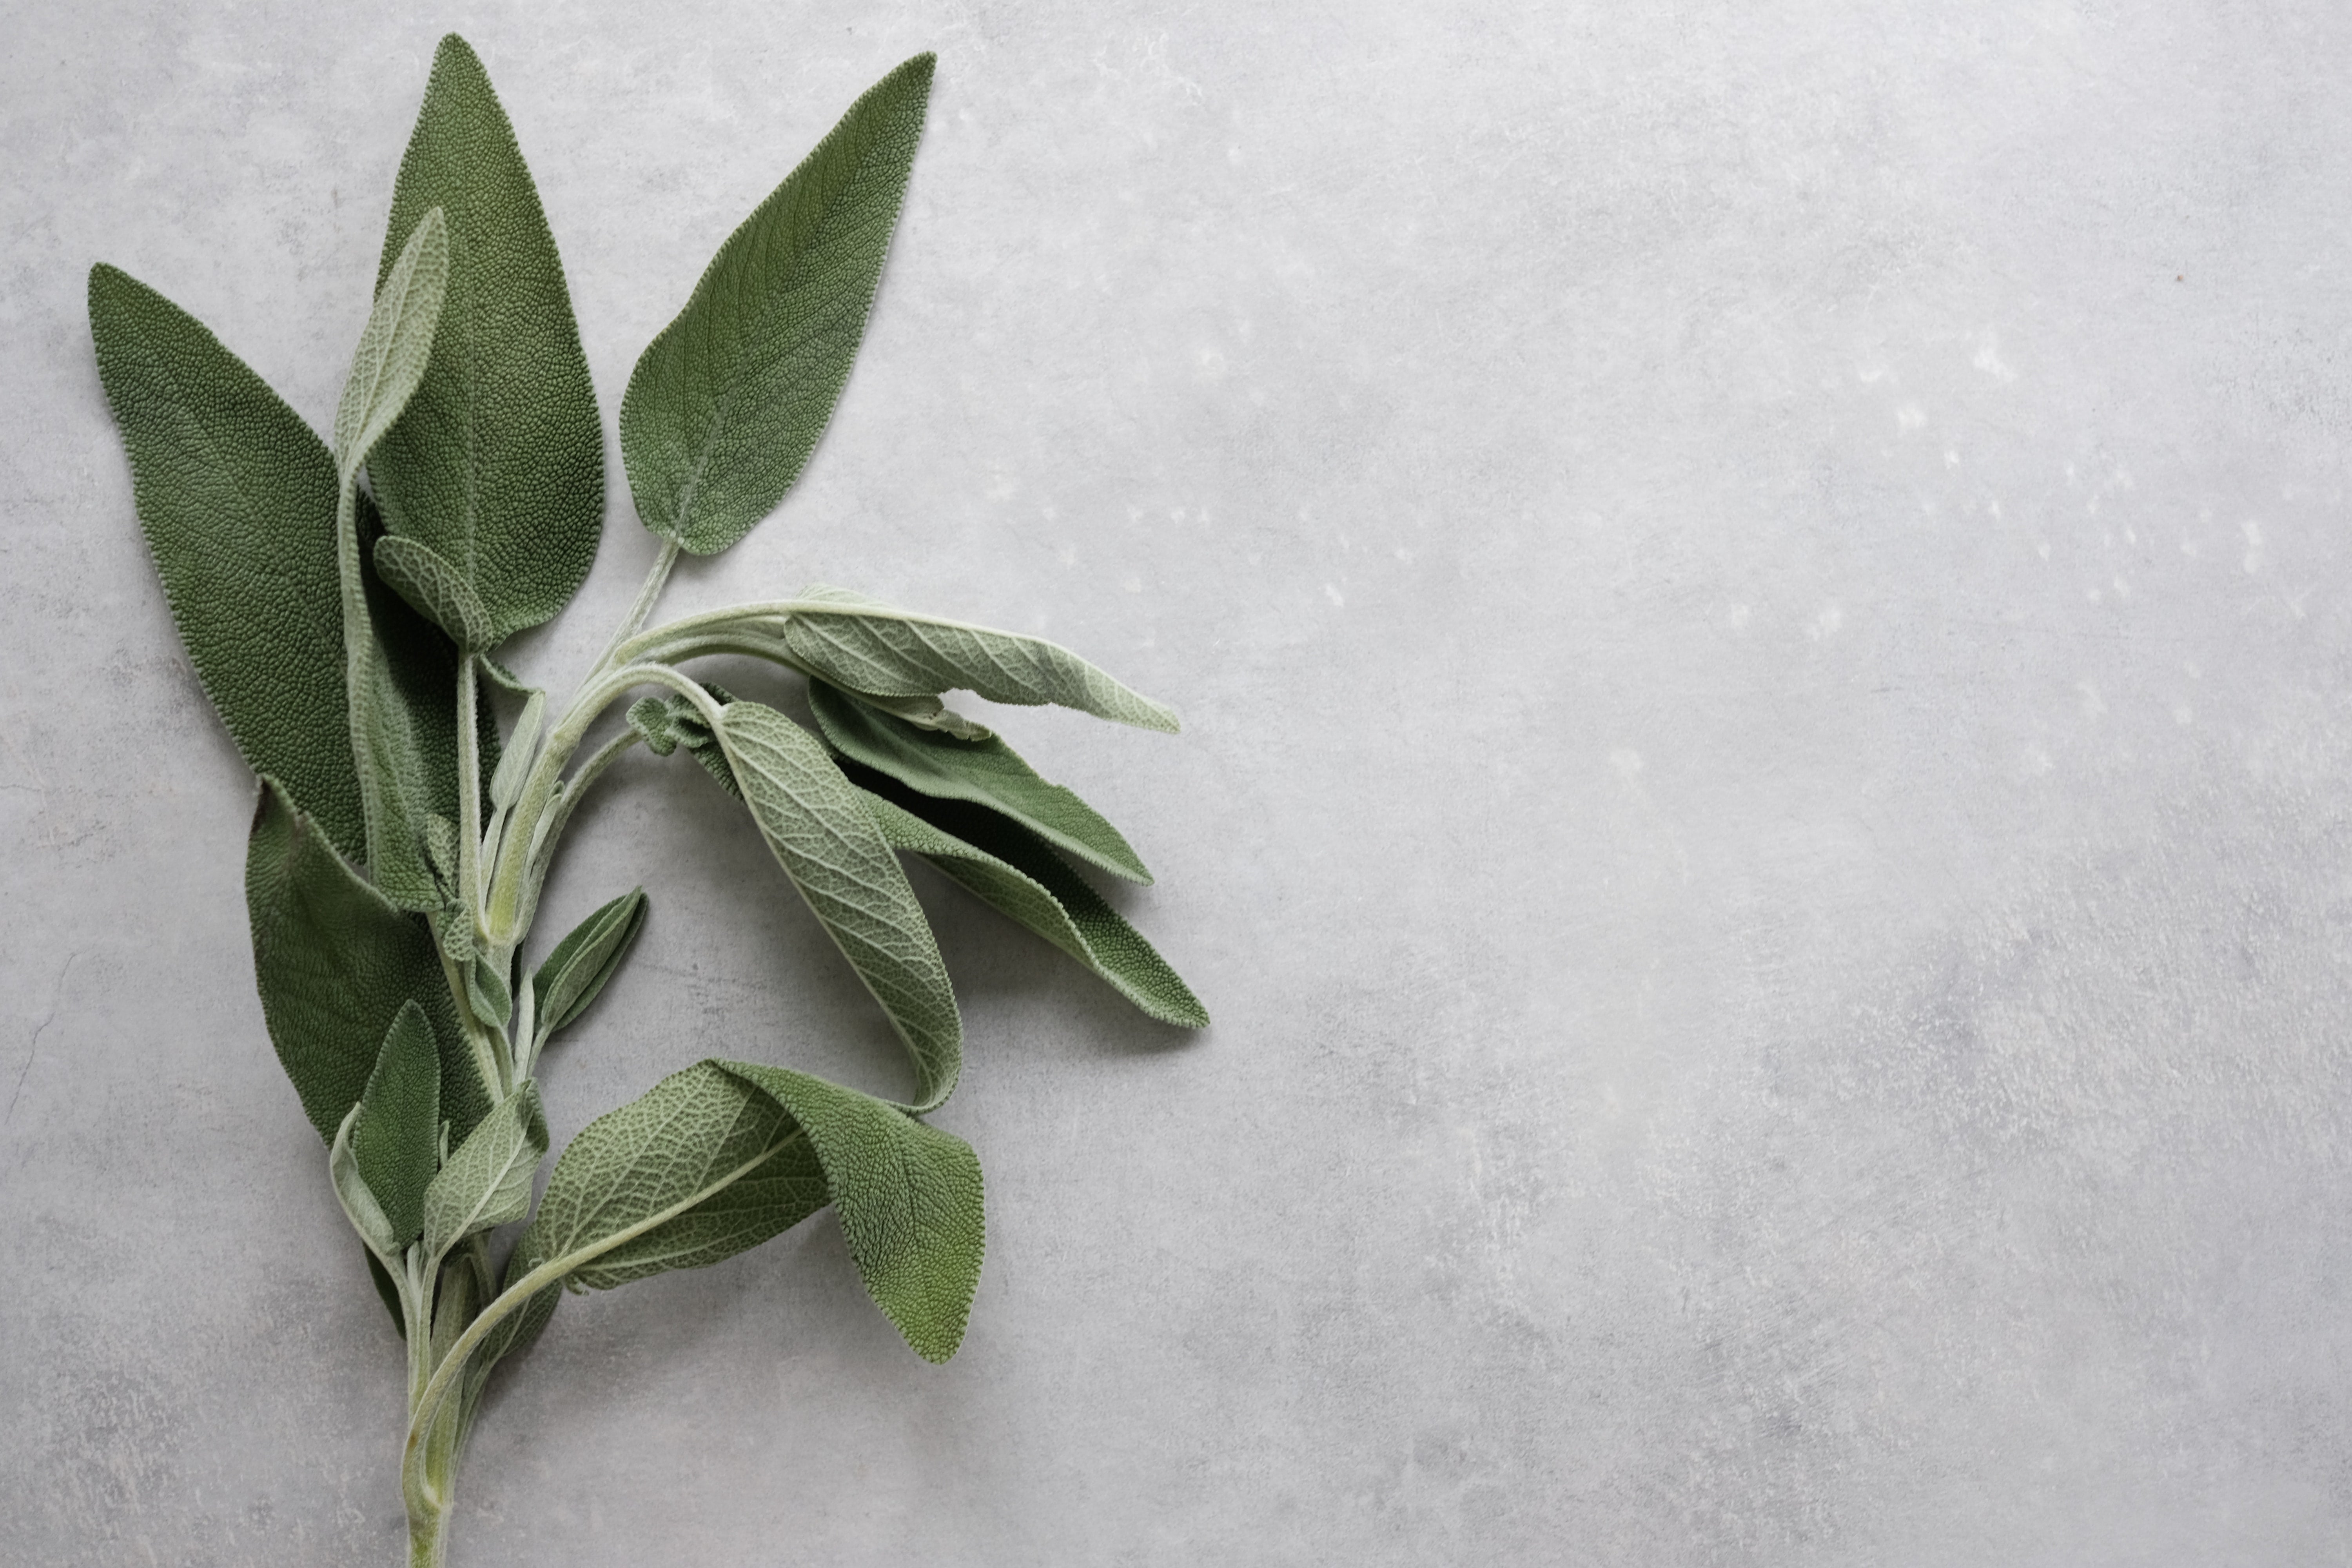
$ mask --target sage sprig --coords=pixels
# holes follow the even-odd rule
[[[647,626],[677,553],[723,552],[778,507],[807,463],[845,388],[879,281],[928,105],[934,59],[919,55],[877,82],[732,235],[630,376],[619,422],[629,492],[661,547],[639,595],[568,700],[521,684],[493,656],[509,637],[561,612],[593,563],[605,496],[601,427],[559,256],[516,138],[478,58],[454,35],[442,42],[394,195],[383,260],[327,442],[184,310],[113,267],[92,268],[89,301],[99,369],[129,454],[139,517],[193,667],[261,784],[245,873],[257,980],[268,1029],[407,1356],[408,1424],[401,1478],[412,1565],[444,1562],[457,1468],[488,1376],[546,1326],[564,1289],[601,1289],[730,1258],[831,1206],[870,1295],[919,1355],[942,1362],[960,1345],[982,1258],[982,1176],[971,1146],[929,1122],[961,1075],[963,1023],[940,950],[899,859],[914,855],[1083,964],[1154,1019],[1197,1028],[1208,1019],[1194,994],[1079,869],[1148,884],[1144,861],[1109,821],[942,699],[960,689],[1003,704],[1052,704],[1170,732],[1176,715],[1056,645],[825,587]],[[648,918],[642,889],[615,897],[530,963],[538,899],[578,801],[637,744],[662,757],[684,751],[745,807],[789,881],[898,1033],[914,1070],[914,1099],[897,1104],[781,1066],[710,1058],[589,1124],[558,1156],[534,1212],[530,1192],[551,1144],[536,1077],[544,1050],[614,981]],[[711,655],[747,656],[806,682],[814,730],[689,670]]]

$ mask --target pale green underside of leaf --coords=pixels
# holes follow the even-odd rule
[[[467,1236],[523,1218],[529,1211],[534,1175],[548,1148],[549,1137],[535,1085],[528,1081],[490,1111],[456,1150],[425,1190],[423,1205],[423,1238],[427,1257],[437,1258]]]
[[[359,860],[366,850],[362,806],[351,746],[334,531],[338,481],[332,456],[308,426],[193,317],[122,272],[101,264],[89,273],[89,308],[99,368],[130,458],[138,513],[178,629],[195,671],[246,760],[257,773],[277,778],[345,857]],[[349,1100],[320,1130],[330,1140]]]
[[[1145,729],[1176,733],[1180,726],[1175,712],[1128,688],[1069,650],[1038,638],[903,611],[847,590],[819,584],[802,591],[783,631],[791,651],[831,682],[854,692],[899,699],[967,689],[990,700],[1017,705],[1055,704]]]
[[[486,616],[485,647],[551,617],[572,597],[593,563],[603,519],[604,490],[601,426],[559,256],[516,137],[477,56],[454,34],[443,39],[395,189],[379,279],[393,273],[400,244],[428,208],[442,208],[448,226],[449,274],[440,329],[415,397],[370,460],[370,473],[394,533],[426,544],[468,584]]]
[[[265,779],[248,847],[247,887],[257,986],[270,1038],[310,1121],[324,1141],[331,1142],[345,1115],[362,1098],[387,1033],[405,1003],[418,1002],[431,1023],[440,1057],[442,1115],[461,1140],[489,1108],[491,1097],[466,1045],[430,934],[422,920],[394,908],[345,862],[315,826],[295,811],[280,787]]]
[[[632,374],[620,413],[621,445],[636,510],[648,529],[699,555],[731,546],[778,505],[803,468],[834,412],[862,339],[921,129],[935,61],[926,53],[906,62],[859,98],[835,127],[720,247],[679,315],[649,345]]]
[[[387,1031],[349,1134],[353,1163],[392,1229],[394,1246],[404,1247],[417,1237],[423,1226],[425,1195],[438,1165],[440,1131],[440,1067],[435,1033],[416,1001],[404,1003]]]
[[[387,534],[377,540],[373,554],[377,575],[415,610],[447,634],[461,650],[481,650],[493,640],[489,616],[461,572],[420,542]]]
[[[720,710],[719,731],[731,771],[772,853],[886,1013],[909,1051],[919,1081],[917,1111],[933,1109],[951,1091],[961,1066],[961,1022],[949,977],[929,925],[900,866],[855,791],[817,741],[786,717],[755,702],[737,701]]]
[[[513,1280],[543,1264],[576,1256],[583,1259],[564,1277],[583,1288],[607,1288],[672,1268],[709,1264],[761,1243],[814,1212],[825,1202],[822,1174],[797,1127],[780,1106],[707,1063],[673,1074],[645,1095],[596,1119],[573,1138],[558,1160],[533,1222],[520,1242],[507,1276]],[[729,1200],[725,1194],[749,1180],[752,1190]]]
[[[1068,953],[1154,1019],[1185,1027],[1205,1027],[1211,1019],[1196,996],[1145,939],[1034,834],[985,808],[961,802],[927,799],[868,774],[873,789],[860,792],[892,847],[920,854],[976,896]]]
[[[332,444],[340,472],[349,480],[404,408],[424,375],[442,310],[448,275],[448,237],[441,210],[436,207],[424,213],[380,284],[339,404]]]
[[[1069,789],[1046,782],[999,737],[971,742],[896,718],[821,680],[809,686],[810,705],[828,744],[848,759],[883,772],[925,795],[987,805],[1025,826],[1055,847],[1115,875],[1147,885],[1151,876],[1119,832]]]
[[[590,1005],[623,962],[643,926],[649,903],[640,888],[599,908],[564,937],[538,969],[534,981],[542,1033],[551,1033],[568,1026]]]

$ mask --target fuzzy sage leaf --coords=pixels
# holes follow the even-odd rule
[[[963,688],[992,701],[1017,705],[1058,705],[1138,727],[1176,733],[1180,723],[1173,710],[1135,692],[1065,647],[1042,639],[898,609],[847,590],[814,584],[801,591],[783,632],[792,652],[826,679],[848,690],[885,698],[916,698]]]
[[[443,321],[413,401],[369,465],[392,533],[428,547],[469,589],[483,616],[483,647],[553,616],[575,593],[593,561],[604,501],[602,431],[556,246],[511,127],[478,56],[454,34],[442,39],[395,188],[378,281],[388,281],[398,268],[396,246],[429,208],[444,212],[448,228],[449,267]]]
[[[243,755],[257,773],[275,778],[344,857],[362,858],[366,844],[359,784],[352,758],[334,537],[338,478],[331,453],[301,419],[193,317],[121,271],[100,264],[89,274],[89,305],[99,370],[130,458],[138,516],[189,660]],[[320,1131],[331,1140],[341,1108]]]
[[[346,1126],[352,1164],[389,1226],[394,1247],[404,1247],[422,1232],[425,1192],[438,1166],[442,1129],[439,1057],[434,1032],[420,1005],[413,999],[403,1005],[388,1029],[364,1090]]]
[[[711,554],[731,546],[776,507],[800,473],[835,409],[861,341],[923,122],[935,58],[927,53],[907,61],[859,98],[832,132],[723,244],[682,310],[646,349],[631,375],[619,416],[622,447],[633,496],[646,527],[695,554]]]
[[[437,1258],[467,1236],[523,1218],[529,1211],[534,1173],[549,1145],[549,1135],[535,1084],[527,1081],[488,1113],[451,1155],[425,1189],[422,1208],[422,1238],[427,1257]]]
[[[594,910],[559,942],[538,969],[534,981],[539,1014],[538,1030],[542,1038],[570,1025],[590,1005],[619,967],[644,925],[648,905],[642,889],[635,889]]]
[[[900,867],[856,792],[816,740],[788,718],[756,702],[738,701],[720,710],[715,726],[746,803],[776,858],[888,1017],[908,1049],[919,1082],[915,1110],[927,1110],[945,1101],[960,1073],[961,1026],[952,990],[929,926]]]
[[[1022,824],[1058,848],[1113,874],[1139,883],[1150,883],[1151,876],[1118,831],[1070,790],[1046,782],[1000,738],[963,741],[940,731],[918,727],[819,680],[810,684],[810,704],[826,742],[843,756],[887,774],[924,795],[986,805]]]
[[[448,237],[441,208],[425,211],[382,281],[343,388],[335,422],[333,446],[340,474],[347,484],[378,442],[405,409],[423,377],[442,312],[448,275]]]

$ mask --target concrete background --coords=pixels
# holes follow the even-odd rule
[[[86,334],[85,269],[106,258],[182,301],[320,426],[361,324],[394,169],[439,31],[462,29],[486,57],[545,194],[609,426],[629,368],[721,238],[865,85],[919,47],[941,53],[931,123],[860,369],[803,486],[745,546],[679,577],[678,610],[825,581],[1059,637],[1187,715],[1178,740],[1023,712],[1015,742],[1121,822],[1162,880],[1124,900],[1218,1017],[1197,1039],[1150,1025],[1052,952],[926,879],[971,1034],[966,1087],[940,1120],[978,1146],[990,1175],[991,1250],[966,1349],[944,1370],[918,1363],[866,1302],[829,1218],[729,1264],[570,1302],[487,1413],[464,1482],[457,1564],[2295,1564],[2352,1561],[2352,570],[2343,452],[2352,422],[2352,9],[2324,3],[1515,3],[355,5],[0,4],[0,1558],[54,1564],[396,1562],[400,1359],[259,1026],[238,889],[250,781],[187,671],[142,547]],[[641,879],[656,909],[635,964],[545,1074],[557,1136],[713,1050],[894,1084],[884,1029],[740,817],[692,767],[636,758],[585,814],[541,931]],[[572,615],[513,654],[559,687],[590,657],[647,563],[614,450],[609,540]]]

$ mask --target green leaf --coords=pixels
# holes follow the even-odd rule
[[[794,482],[833,414],[860,343],[921,131],[935,58],[925,53],[907,61],[857,100],[836,126],[720,247],[683,310],[647,347],[632,374],[619,415],[622,448],[636,510],[649,530],[699,555],[726,550],[777,506]]]
[[[670,1076],[637,1100],[599,1117],[575,1136],[558,1159],[533,1221],[520,1240],[507,1272],[510,1287],[531,1271],[551,1263],[574,1286],[603,1289],[666,1270],[713,1264],[779,1234],[824,1205],[825,1188],[814,1156],[791,1118],[768,1096],[706,1062]]]
[[[868,989],[875,995],[909,1050],[919,1079],[919,1112],[942,1103],[954,1086],[961,1066],[961,1021],[947,973],[929,925],[900,866],[855,791],[817,741],[786,717],[756,702],[736,701],[720,710],[717,728],[735,777],[770,848]]]
[[[382,1259],[396,1258],[404,1246],[385,1211],[360,1171],[352,1145],[352,1133],[362,1109],[355,1103],[346,1115],[331,1145],[329,1162],[330,1179],[349,1222],[368,1250]]]
[[[549,1136],[536,1086],[528,1080],[484,1118],[457,1148],[425,1189],[423,1202],[422,1236],[428,1258],[437,1259],[465,1237],[523,1218],[529,1212],[534,1174],[549,1146]]]
[[[370,474],[394,534],[427,545],[467,584],[487,616],[486,647],[552,616],[575,593],[593,561],[605,501],[601,426],[557,250],[512,130],[477,56],[455,35],[443,38],[394,192],[379,280],[389,279],[396,267],[395,242],[435,206],[446,213],[450,257],[446,305],[430,359],[410,407],[369,461]]]
[[[350,1142],[353,1164],[391,1226],[394,1245],[387,1254],[415,1239],[423,1228],[425,1195],[439,1164],[441,1131],[439,1054],[435,1034],[421,1007],[412,999],[401,1007],[388,1031],[352,1122]]]
[[[381,281],[341,395],[332,437],[339,472],[347,484],[408,404],[424,375],[442,310],[448,275],[448,242],[443,214],[437,206],[424,214]]]
[[[790,650],[826,679],[853,692],[885,698],[931,696],[961,687],[990,700],[1016,705],[1054,704],[1146,729],[1176,733],[1180,722],[1172,710],[1133,691],[1075,654],[1045,640],[896,609],[846,590],[815,584],[803,591],[783,631]]]
[[[969,742],[898,720],[824,682],[815,680],[809,687],[810,703],[826,742],[845,757],[890,775],[924,795],[987,805],[1026,826],[1055,847],[1115,875],[1147,885],[1151,876],[1118,830],[1070,790],[1046,782],[999,738]]]
[[[765,1091],[791,1114],[814,1149],[852,1255],[873,1299],[918,1353],[934,1363],[947,1361],[961,1343],[978,1279],[984,1245],[983,1189],[979,1162],[968,1144],[878,1100],[801,1073],[754,1064],[721,1062],[716,1066]]]
[[[349,1110],[360,1101],[395,1017],[413,998],[430,1020],[440,1055],[442,1113],[462,1139],[491,1105],[491,1097],[466,1044],[431,936],[422,920],[397,910],[354,871],[274,780],[265,779],[248,847],[246,883],[257,982],[268,1033],[313,1126],[331,1143]]]
[[[1009,819],[968,803],[928,799],[866,773],[873,787],[864,797],[892,847],[920,854],[986,902],[1070,954],[1155,1020],[1187,1027],[1206,1027],[1210,1016],[1188,986],[1143,938],[1040,838]]]
[[[646,1095],[591,1122],[559,1157],[539,1210],[508,1267],[509,1286],[541,1269],[584,1289],[607,1289],[667,1270],[713,1264],[777,1235],[831,1201],[870,1293],[919,1353],[935,1362],[948,1358],[961,1340],[982,1252],[982,1181],[969,1145],[877,1100],[802,1074],[757,1065],[708,1060],[667,1078]]]
[[[541,1039],[568,1026],[587,1008],[618,969],[644,925],[648,905],[641,887],[611,901],[588,916],[559,942],[536,972],[533,985],[539,1010],[539,1033]]]
[[[337,472],[329,450],[289,407],[194,318],[126,274],[102,264],[89,272],[89,302],[99,369],[130,458],[138,514],[175,622],[194,669],[246,760],[257,773],[277,778],[344,855],[357,859],[366,847],[360,787],[352,755],[335,544]],[[340,1105],[321,1131],[330,1139],[342,1113]]]
[[[376,541],[372,558],[378,576],[416,611],[446,632],[461,650],[480,650],[492,641],[488,613],[461,573],[424,543],[388,533]]]
[[[468,1000],[477,1017],[503,1029],[512,1017],[514,1005],[510,984],[499,966],[478,954],[467,967],[466,981]]]

